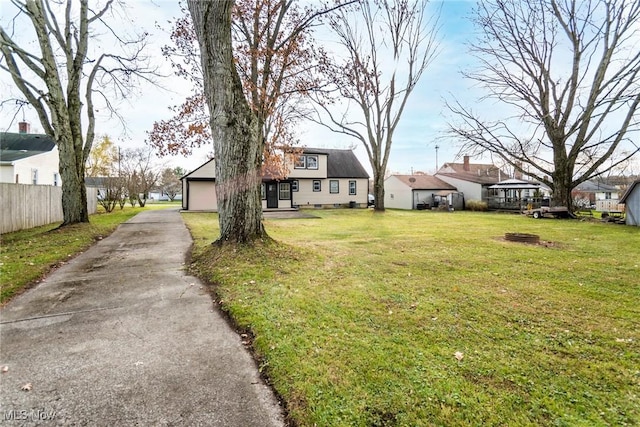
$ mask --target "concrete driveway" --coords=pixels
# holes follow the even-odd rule
[[[177,210],[144,211],[120,226],[113,234],[50,275],[43,283],[15,299],[0,311],[0,366],[6,372],[0,373],[0,422],[16,425],[166,426],[283,426],[281,409],[270,389],[263,383],[253,360],[237,335],[218,312],[202,283],[184,273],[184,262],[191,243],[191,238]]]

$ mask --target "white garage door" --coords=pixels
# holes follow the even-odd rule
[[[189,196],[188,210],[201,210],[212,211],[217,210],[217,203],[214,182],[210,181],[189,181]]]

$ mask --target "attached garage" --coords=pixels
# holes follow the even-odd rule
[[[182,192],[183,196],[182,203],[182,209],[193,211],[217,211],[217,202],[215,184],[215,161],[211,159],[203,165],[181,178],[182,182]]]
[[[183,197],[183,209],[193,211],[217,211],[217,203],[215,185],[215,181],[210,179],[206,180],[201,180],[191,179],[188,184],[188,189],[186,203]]]

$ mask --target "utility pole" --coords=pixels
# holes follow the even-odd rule
[[[440,148],[436,143],[435,147],[436,157],[436,173],[438,170],[438,149]]]

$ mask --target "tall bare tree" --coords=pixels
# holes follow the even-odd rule
[[[303,92],[317,86],[317,79],[312,71],[315,67],[315,52],[310,39],[311,22],[316,17],[328,11],[321,9],[311,8],[303,9],[295,2],[288,0],[240,0],[234,3],[232,18],[232,36],[235,61],[248,102],[261,123],[261,130],[264,140],[264,166],[268,175],[277,176],[284,172],[279,156],[283,150],[288,150],[296,141],[293,129],[304,114],[305,109],[301,107],[304,99]],[[191,18],[188,14],[175,20],[171,37],[173,45],[164,47],[163,53],[171,62],[176,73],[192,81],[194,85],[194,93],[179,106],[173,106],[174,117],[156,122],[149,135],[149,141],[162,154],[190,154],[192,149],[210,142],[209,116],[202,90],[202,66],[193,59],[200,55]]]
[[[113,106],[107,96],[107,89],[120,98],[128,94],[136,78],[152,72],[141,55],[148,35],[143,34],[134,39],[125,39],[106,23],[115,0],[109,0],[97,9],[91,7],[88,0],[49,1],[45,0],[11,0],[17,12],[11,28],[0,27],[0,69],[10,74],[16,86],[35,110],[45,133],[55,139],[59,150],[62,187],[63,225],[88,221],[86,190],[84,185],[85,165],[95,139],[95,116],[94,95],[99,93],[107,107]],[[123,47],[122,54],[101,52],[94,55],[90,47],[100,31],[112,37]],[[37,43],[33,43],[28,30],[32,30]]]
[[[555,203],[572,207],[571,191],[574,187],[623,163],[639,153],[640,145],[632,140],[640,129],[638,110],[640,103],[640,2],[624,0],[486,0],[478,4],[474,20],[483,36],[471,46],[471,52],[480,62],[479,68],[465,75],[487,91],[486,100],[499,101],[516,112],[512,116],[494,120],[456,102],[449,105],[460,121],[451,125],[451,132],[463,141],[463,149],[479,153],[488,152],[503,159],[517,169],[535,177],[552,188]]]
[[[425,17],[428,0],[377,0],[361,2],[355,9],[339,9],[330,19],[330,25],[337,35],[339,44],[346,54],[343,61],[339,53],[326,65],[331,84],[338,95],[337,101],[347,105],[341,113],[335,113],[338,105],[317,97],[317,104],[323,115],[317,121],[331,130],[354,138],[362,143],[366,149],[373,172],[375,209],[384,212],[384,177],[392,145],[394,133],[400,121],[408,99],[425,71],[435,58],[438,51],[438,16]]]
[[[135,206],[136,203],[144,207],[151,191],[156,185],[160,178],[160,174],[159,170],[154,163],[154,153],[151,147],[145,146],[146,147],[129,148],[121,151],[121,170],[120,177],[125,185],[131,205]]]
[[[216,160],[216,184],[220,229],[219,243],[248,243],[267,236],[261,221],[262,211],[260,193],[260,172],[263,143],[260,139],[260,123],[245,98],[241,81],[234,63],[231,33],[231,15],[234,1],[230,0],[212,1],[189,0],[188,4],[199,43],[203,74],[204,92],[210,112],[210,123]]]
[[[312,75],[308,73],[311,52],[308,30],[319,17],[355,0],[337,1],[335,6],[322,9],[299,9],[292,0],[243,0],[236,3],[228,1],[206,2],[189,1],[188,5],[199,44],[203,79],[204,98],[207,102],[216,160],[216,186],[221,234],[219,241],[243,243],[262,238],[266,235],[261,223],[262,212],[259,187],[264,159],[268,160],[277,150],[291,142],[290,123],[301,114],[293,100],[316,84]],[[198,94],[191,99],[187,110],[192,110],[198,102]],[[206,131],[205,126],[197,125],[188,127],[197,132]],[[234,19],[227,17],[226,13],[233,13]],[[200,114],[206,111],[201,108],[196,111]],[[277,175],[278,170],[268,172]],[[167,126],[171,132],[174,126]]]

